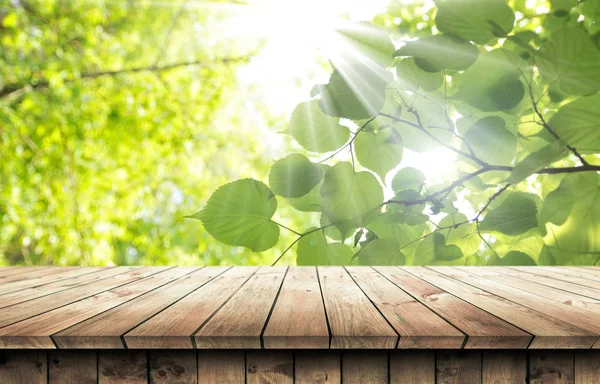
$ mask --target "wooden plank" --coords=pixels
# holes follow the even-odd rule
[[[16,281],[2,285],[0,285],[0,295],[9,293],[32,287],[40,287],[42,290],[44,285],[69,278],[96,272],[98,272],[104,269],[109,269],[111,268],[95,267],[61,267],[63,268],[58,268],[51,274],[43,275],[37,274],[27,279]],[[41,272],[52,271],[50,270],[44,270]]]
[[[574,358],[574,375],[575,383],[580,384],[595,384],[600,383],[600,351],[576,351]]]
[[[35,279],[63,271],[68,267],[58,267],[44,266],[42,267],[29,267],[25,270],[12,274],[11,273],[0,276],[0,290],[3,285],[14,282],[22,281],[30,279]]]
[[[35,286],[2,295],[0,295],[0,308],[2,308],[22,302],[49,295],[80,286],[84,284],[89,284],[96,281],[140,269],[140,267],[116,267],[103,269],[97,272],[83,275],[58,281],[40,286]]]
[[[272,267],[261,269],[254,275],[231,297],[215,315],[206,322],[194,336],[196,347],[200,349],[216,349],[220,348],[233,349],[246,349],[261,348],[260,336],[275,301],[286,272],[286,267]]]
[[[574,384],[574,355],[572,351],[536,351],[530,352],[529,361],[529,370],[530,384]]]
[[[291,384],[294,382],[293,373],[293,353],[290,351],[248,351],[246,358],[246,368],[247,372],[246,381],[247,384]]]
[[[209,351],[198,351],[198,384],[211,383],[234,384],[245,384],[246,370],[245,353],[242,351],[224,351],[213,350]]]
[[[590,348],[598,337],[593,332],[579,328],[571,324],[506,299],[487,292],[423,267],[413,267],[409,269],[403,268],[446,291],[465,300],[534,335],[534,339],[528,348]]]
[[[341,356],[339,351],[306,351],[300,350],[295,352],[294,358],[295,372],[295,384],[341,384]]]
[[[532,335],[497,317],[409,273],[405,270],[395,267],[375,267],[378,271],[391,281],[469,336],[464,347],[468,349],[485,348],[526,348],[532,340]]]
[[[525,384],[527,376],[527,357],[525,351],[499,351],[482,351],[482,384]]]
[[[370,351],[364,350],[362,351],[342,351],[342,382],[345,384],[388,384],[388,351]]]
[[[27,269],[32,267],[20,266],[1,266],[0,269],[0,277],[2,277],[8,275],[14,275],[27,272]]]
[[[126,334],[123,338],[129,348],[170,348],[189,349],[193,348],[192,337],[193,333],[215,313],[228,299],[232,295],[248,280],[257,269],[256,267],[236,267],[229,270],[146,321]]]
[[[47,374],[47,351],[4,351],[0,350],[0,383],[5,384],[46,384],[48,379]]]
[[[59,348],[95,348],[99,349],[112,348],[118,349],[124,347],[121,336],[162,310],[166,308],[200,287],[227,269],[227,267],[212,267],[198,270],[186,275],[171,283],[161,287],[77,324],[53,335],[52,338]]]
[[[388,349],[395,348],[398,339],[398,335],[355,283],[345,269],[341,267],[319,267],[318,270],[324,301],[332,335],[331,348],[351,349],[375,349],[384,348]]]
[[[162,269],[158,273],[105,292],[81,300],[41,314],[0,329],[0,347],[7,348],[45,348],[50,349],[55,348],[51,335],[102,312],[171,282],[197,269],[197,267],[178,267],[180,268]]]
[[[390,383],[415,384],[435,384],[436,371],[435,356],[435,351],[417,350],[419,351],[390,351]]]
[[[356,283],[379,310],[400,336],[397,348],[437,348],[442,349],[449,348],[460,349],[465,339],[465,335],[438,315],[406,293],[375,270],[362,267],[346,267],[348,271]]]
[[[49,384],[95,384],[98,382],[97,355],[96,351],[51,351],[49,354]]]
[[[263,343],[265,348],[273,349],[300,348],[318,348],[325,349],[329,348],[329,334],[321,292],[315,267],[290,267],[282,286],[280,293],[269,320],[263,336]]]
[[[579,273],[576,271],[571,271],[567,269],[560,269],[556,267],[545,267],[539,266],[534,268],[520,267],[509,267],[514,270],[529,272],[533,274],[553,278],[557,280],[569,282],[597,289],[600,289],[600,284],[595,277],[588,274]]]
[[[147,354],[145,351],[125,351],[111,350],[109,351],[100,351],[98,358],[98,367],[99,377],[98,384],[148,384],[148,377]]]
[[[149,363],[150,367],[149,376],[149,384],[198,384],[198,378],[197,357],[195,351],[185,350],[175,351],[168,350],[164,351],[151,351],[149,354]]]
[[[88,284],[86,284],[48,296],[41,297],[11,306],[0,309],[0,327],[4,327],[23,320],[54,309],[94,295],[117,287],[153,274],[161,272],[165,268],[159,267],[148,267],[139,269]]]
[[[437,381],[446,384],[480,384],[482,381],[482,356],[480,351],[437,351],[436,362]]]

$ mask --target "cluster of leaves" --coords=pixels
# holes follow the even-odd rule
[[[207,201],[206,207],[192,217],[200,219],[208,233],[225,244],[263,251],[277,245],[281,227],[299,236],[288,248],[296,245],[298,265],[345,265],[355,263],[367,265],[430,264],[474,265],[598,264],[600,259],[600,186],[598,158],[600,143],[600,0],[554,0],[547,2],[492,0],[435,0],[435,7],[422,13],[421,27],[403,29],[412,34],[393,41],[386,30],[369,23],[338,30],[339,46],[345,47],[331,61],[333,71],[328,83],[315,86],[309,100],[297,105],[286,131],[306,152],[292,153],[272,164],[267,183],[252,179],[242,179],[220,187]],[[456,154],[455,172],[447,183],[431,183],[419,169],[403,166],[403,151],[425,152],[441,147]],[[319,215],[319,225],[298,231],[272,220],[279,204],[284,202],[305,213]],[[402,25],[401,17],[380,17],[385,26]],[[402,6],[392,5],[390,12],[402,13]]]

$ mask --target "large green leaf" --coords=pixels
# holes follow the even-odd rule
[[[516,251],[511,251],[499,259],[499,265],[510,266],[533,266],[537,265],[535,261],[528,255],[522,252]]]
[[[490,209],[484,219],[479,226],[480,230],[487,232],[497,232],[513,236],[519,235],[537,226],[537,207],[534,201],[534,197],[529,194],[521,192],[515,192],[507,196],[495,209]]]
[[[300,197],[296,198],[288,198],[287,200],[296,210],[304,212],[321,212],[321,197],[320,190],[322,183],[322,178],[320,182],[314,187],[306,194]],[[323,164],[319,164],[323,176],[331,166]]]
[[[478,250],[481,243],[481,240],[476,231],[475,225],[472,223],[468,223],[468,219],[464,214],[456,213],[456,214],[445,216],[437,225],[442,228],[451,227],[440,232],[446,237],[446,245],[455,245],[459,247],[465,255],[469,255],[473,254]]]
[[[444,77],[442,72],[427,72],[418,67],[413,58],[406,58],[399,61],[396,65],[396,71],[398,79],[398,83],[402,88],[413,91],[415,90],[422,89],[426,91],[432,91],[441,87],[444,82]]]
[[[361,265],[405,265],[405,256],[400,250],[400,245],[398,241],[394,239],[384,238],[386,239],[376,239],[370,242],[359,251],[355,256]]]
[[[415,265],[428,265],[437,261],[440,262],[449,262],[460,259],[464,256],[460,248],[454,244],[446,245],[444,235],[440,233],[435,233],[432,235],[427,237],[421,241],[417,249],[415,257]]]
[[[341,39],[340,44],[345,45],[343,49],[353,55],[361,55],[363,60],[370,60],[383,66],[389,66],[393,60],[394,47],[386,30],[380,27],[370,23],[356,23],[346,27],[336,29]]]
[[[354,172],[352,165],[348,162],[340,162],[326,172],[321,190],[322,202],[322,210],[329,220],[339,228],[343,236],[347,236],[352,228],[366,225],[369,221],[379,211],[379,207],[383,201],[383,191],[375,176],[368,172]]]
[[[508,179],[508,183],[515,184],[525,179],[529,176],[556,161],[557,161],[567,155],[568,151],[564,145],[564,144],[559,141],[555,141],[530,154],[521,161],[515,165]]]
[[[279,227],[271,219],[277,208],[277,202],[271,190],[262,182],[251,179],[241,179],[220,187],[211,195],[204,209],[190,217],[201,220],[207,232],[220,242],[234,246],[244,246],[256,252],[267,250],[275,245],[279,237]]]
[[[350,265],[351,263],[353,254],[351,249],[347,245],[340,243],[334,243],[328,244],[323,231],[319,230],[305,236],[298,241],[297,250],[297,265],[305,266],[322,265]],[[313,228],[308,230],[315,230]]]
[[[513,10],[508,5],[506,0],[440,0],[436,2],[438,9],[435,21],[438,29],[442,32],[449,33],[461,37],[466,40],[472,41],[478,44],[485,44],[498,37],[504,37],[510,33],[514,25],[515,17]]]
[[[490,112],[508,110],[517,106],[525,96],[525,89],[520,79],[521,73],[518,68],[523,66],[522,59],[510,52],[498,49],[480,54],[475,64],[466,70],[460,80],[459,89],[455,97],[465,101],[471,106],[485,112]]]
[[[395,193],[405,190],[414,190],[418,192],[420,191],[424,184],[426,179],[425,176],[419,169],[411,167],[407,167],[399,170],[393,178],[392,181],[392,188]]]
[[[318,104],[318,100],[311,100],[311,101],[300,103],[295,109],[292,114],[289,126],[286,132],[292,136],[301,146],[310,151],[322,153],[336,150],[346,143],[350,135],[349,131],[346,127],[339,125],[339,119],[328,116],[324,114]]]
[[[313,163],[303,155],[299,154],[291,154],[274,163],[270,170],[269,179],[269,185],[275,194],[281,196],[288,198],[295,198],[303,196],[310,192],[322,179],[322,171],[318,164]]]
[[[415,41],[408,42],[395,53],[396,56],[412,56],[417,66],[421,69],[427,72],[437,72],[443,69],[462,71],[466,69],[474,63],[478,55],[477,47],[461,38],[451,35],[436,35],[423,37]],[[400,67],[398,73],[401,80],[403,79]],[[424,76],[419,74],[421,78]]]
[[[563,93],[574,95],[584,95],[600,91],[600,50],[583,28],[577,27],[565,27],[554,31],[548,40],[542,45],[536,62],[543,77],[546,81],[551,82]]]
[[[480,119],[471,126],[464,136],[465,140],[470,146],[478,158],[495,165],[506,165],[511,163],[516,154],[517,148],[517,138],[505,127],[505,122],[502,118],[495,116],[491,116]]]
[[[387,173],[398,165],[402,158],[403,151],[402,142],[400,136],[395,129],[391,128],[383,129],[376,132],[360,132],[354,142],[357,159],[361,165],[377,174],[384,180]]]
[[[595,95],[583,97],[560,107],[558,111],[550,118],[549,124],[564,141],[581,152],[587,152],[592,153],[600,150],[600,93]]]

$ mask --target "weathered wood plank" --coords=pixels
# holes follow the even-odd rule
[[[294,348],[318,348],[327,349],[329,345],[329,334],[321,292],[315,267],[298,267],[290,269],[287,273],[278,298],[270,317],[263,336],[264,347],[271,349]]]
[[[48,379],[47,374],[47,351],[4,351],[0,350],[0,383],[5,384],[46,384]]]
[[[571,324],[555,318],[487,292],[423,267],[415,267],[409,270],[416,275],[438,287],[493,314],[534,335],[534,339],[531,343],[530,348],[590,348],[598,338],[596,334],[590,331],[579,328]]]
[[[10,283],[22,281],[30,279],[38,279],[48,275],[58,273],[67,269],[67,267],[57,267],[46,266],[42,267],[30,267],[26,270],[22,271],[12,274],[6,274],[0,277],[0,291],[6,285]]]
[[[185,350],[174,351],[167,350],[163,351],[151,351],[149,357],[149,384],[198,384],[198,378],[197,357],[195,351]]]
[[[227,271],[146,321],[126,334],[123,338],[129,348],[154,348],[189,349],[193,348],[192,339],[193,333],[215,313],[228,299],[241,286],[248,280],[257,269],[256,267],[236,267]]]
[[[158,273],[116,288],[81,300],[24,320],[0,329],[0,348],[45,348],[49,349],[56,348],[50,336],[68,327],[102,312],[171,282],[197,269],[197,267],[181,267],[169,269],[161,269]]]
[[[405,270],[395,267],[375,267],[378,271],[391,281],[452,324],[469,336],[464,347],[468,349],[485,348],[526,348],[532,340],[532,335],[497,317],[409,273]]]
[[[600,351],[576,351],[574,358],[574,379],[576,384],[595,384],[600,383]]]
[[[291,384],[294,382],[293,373],[293,353],[290,351],[249,351],[247,354],[247,369],[246,384]]]
[[[525,384],[527,376],[527,357],[525,351],[482,351],[482,384]]]
[[[600,289],[600,283],[597,278],[589,274],[579,273],[576,271],[571,271],[567,269],[559,269],[556,267],[546,267],[538,266],[534,268],[516,267],[509,267],[515,270],[529,272],[538,275],[553,278],[560,281],[566,281],[585,286],[597,289]]]
[[[450,384],[480,384],[482,381],[481,361],[482,357],[480,351],[438,351],[437,354],[436,364],[437,380],[439,383]]]
[[[530,384],[574,384],[574,355],[572,351],[531,351],[529,358],[529,370]]]
[[[373,269],[361,267],[346,267],[348,271],[354,280],[371,301],[400,335],[400,339],[397,348],[449,348],[460,349],[465,339],[465,335],[428,308],[413,298]]]
[[[62,267],[55,270],[54,273],[43,275],[37,274],[24,280],[20,280],[0,285],[0,295],[9,293],[32,287],[40,287],[50,283],[66,279],[80,275],[97,272],[109,268],[95,267]],[[44,270],[41,272],[51,271],[50,269],[48,270]]]
[[[354,349],[366,348],[370,349],[387,348],[385,349],[395,348],[398,339],[398,335],[355,283],[345,269],[341,267],[319,267],[318,270],[327,314],[332,334],[331,348]]]
[[[99,349],[110,348],[125,348],[120,337],[130,330],[191,292],[195,290],[225,271],[228,267],[216,267],[200,269],[182,277],[168,284],[120,305],[53,335],[52,338],[59,348],[95,348]]]
[[[383,384],[388,383],[388,355],[387,351],[342,351],[342,382],[345,384]]]
[[[211,383],[234,384],[245,384],[246,370],[245,353],[242,351],[198,351],[198,384]]]
[[[259,270],[238,292],[234,294],[216,314],[206,322],[194,336],[196,347],[200,349],[205,348],[235,348],[244,349],[261,348],[261,342],[260,337],[268,316],[274,304],[286,271],[287,267],[274,267]]]
[[[341,384],[341,355],[339,351],[328,350],[326,351],[307,351],[299,350],[294,353],[295,367],[295,384]]]
[[[435,384],[436,380],[436,376],[435,351],[420,350],[418,351],[390,351],[390,383],[407,384]]]
[[[95,384],[98,382],[97,351],[51,351],[49,354],[49,384]]]
[[[99,384],[148,384],[148,376],[147,353],[144,351],[127,351],[111,350],[109,351],[103,351],[99,352],[98,362]]]
[[[1,267],[0,268],[0,277],[2,277],[8,275],[16,275],[22,273],[26,273],[28,269],[33,267],[21,266],[3,266]],[[35,268],[39,268],[41,267],[37,267]]]

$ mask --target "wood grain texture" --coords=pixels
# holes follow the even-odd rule
[[[293,353],[290,351],[248,351],[246,359],[246,368],[247,372],[246,381],[247,384],[291,384],[294,382],[293,375]]]
[[[464,347],[468,349],[487,348],[526,348],[532,340],[532,335],[497,317],[479,308],[408,272],[413,269],[406,270],[395,267],[375,267],[379,272],[446,320],[469,336]]]
[[[482,357],[480,351],[437,351],[436,368],[437,382],[446,384],[480,384],[482,381]]]
[[[149,355],[149,384],[198,384],[198,378],[197,357],[195,352],[187,350],[171,351],[151,351]]]
[[[239,291],[235,293],[215,315],[206,322],[194,336],[197,349],[208,348],[212,349],[227,348],[249,349],[262,347],[260,337],[270,312],[274,304],[286,271],[287,267],[273,267],[261,269],[244,284]]]
[[[595,384],[600,383],[600,351],[576,351],[574,358],[574,375],[575,383],[580,384]]]
[[[390,383],[395,384],[435,384],[436,380],[436,365],[435,352],[427,350],[420,350],[418,351],[390,351]]]
[[[98,361],[98,367],[99,377],[98,384],[148,384],[148,376],[147,353],[144,351],[110,351],[103,351],[99,352]]]
[[[44,277],[62,272],[68,269],[68,267],[32,267],[32,268],[22,272],[15,274],[7,274],[3,276],[0,276],[0,293],[7,287],[11,287],[11,283],[32,280],[40,281]]]
[[[94,384],[98,383],[97,354],[95,351],[51,351],[48,356],[49,372],[49,384]]]
[[[370,348],[374,349],[383,348],[395,348],[399,336],[361,290],[354,282],[345,269],[341,267],[320,267],[318,268],[325,306],[332,334],[331,348],[352,349]]]
[[[211,383],[234,384],[245,384],[246,372],[245,352],[241,351],[198,351],[198,384]]]
[[[48,379],[47,372],[47,351],[4,351],[0,350],[0,383],[5,384],[46,384]]]
[[[120,337],[127,332],[183,297],[192,292],[225,271],[228,267],[218,267],[199,269],[181,277],[175,281],[106,311],[100,314],[53,335],[52,338],[59,348],[94,348],[98,349],[111,348],[125,348]]]
[[[257,269],[256,267],[235,267],[224,273],[143,323],[126,334],[123,338],[129,348],[172,348],[189,349],[193,348],[192,335],[203,324],[248,280]]]
[[[555,279],[561,281],[565,281],[592,288],[600,289],[600,283],[596,277],[590,274],[584,273],[580,273],[566,269],[560,269],[557,267],[546,267],[538,266],[534,268],[520,267],[509,267],[515,270],[529,272],[538,275]]]
[[[574,353],[571,351],[536,351],[530,353],[529,362],[529,368],[530,384],[574,384]]]
[[[341,384],[341,355],[339,351],[310,351],[300,350],[295,352],[294,356],[295,362],[295,384]]]
[[[387,351],[342,351],[342,382],[345,384],[383,384],[388,383],[388,355]]]
[[[32,287],[42,287],[45,285],[80,275],[85,275],[91,273],[98,272],[104,269],[110,269],[110,267],[106,268],[98,267],[57,267],[54,269],[45,269],[40,272],[47,272],[47,274],[37,273],[26,279],[16,281],[2,285],[0,285],[0,295],[9,293]]]
[[[522,351],[482,351],[482,384],[525,384],[527,376],[527,359],[526,352]]]
[[[270,349],[301,348],[318,348],[327,349],[329,345],[329,334],[321,292],[315,267],[298,267],[290,269],[287,273],[263,336],[264,347]]]

